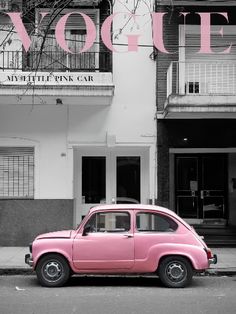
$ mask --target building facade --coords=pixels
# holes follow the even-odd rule
[[[236,99],[235,81],[236,41],[235,23],[236,25],[235,5],[234,1],[157,1],[156,12],[166,12],[163,19],[165,49],[170,53],[162,53],[157,51],[157,116],[158,170],[158,197],[160,204],[169,207],[192,224],[206,224],[216,226],[236,226]],[[210,29],[210,51],[206,51],[206,33]],[[209,29],[208,20],[211,24]]]
[[[150,0],[150,7],[140,1],[134,8],[134,1],[118,2],[113,6],[110,0],[74,0],[54,9],[51,1],[19,1],[6,1],[6,6],[1,8],[0,95],[0,245],[25,246],[39,233],[74,227],[79,223],[90,207],[102,203],[152,203],[156,197],[156,171],[155,64],[151,57],[153,51],[150,13],[153,8]],[[22,12],[23,22],[31,39],[31,45],[27,53],[22,46],[22,42],[7,12]],[[113,52],[104,45],[101,36],[101,31],[104,20],[113,13],[118,13],[113,22],[113,47],[119,52]],[[79,53],[86,43],[86,25],[80,13],[89,16],[96,30],[96,37],[91,48],[85,52]],[[57,24],[62,17],[72,12],[67,19],[64,34],[68,52],[59,46],[55,36]],[[139,42],[141,46],[137,52],[127,52],[127,34],[140,34]],[[133,10],[142,17],[136,23],[128,17]]]

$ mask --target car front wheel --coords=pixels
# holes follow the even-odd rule
[[[189,261],[186,259],[180,256],[170,256],[165,258],[161,261],[161,262],[159,266],[159,276],[163,284],[168,287],[175,288],[181,288],[185,287],[190,284],[193,274],[193,270],[191,265]]]
[[[68,264],[64,257],[56,254],[50,254],[45,256],[40,259],[36,268],[36,271],[37,277],[39,281],[42,286],[51,287],[58,287],[64,285],[69,278],[70,276],[70,269]]]

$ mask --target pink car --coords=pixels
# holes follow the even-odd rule
[[[217,258],[210,250],[205,243],[189,225],[172,211],[161,207],[146,205],[112,205],[98,206],[91,209],[80,225],[77,230],[60,231],[38,235],[30,248],[32,254],[25,255],[25,262],[34,268],[41,285],[49,287],[63,286],[72,274],[108,274],[157,273],[164,285],[168,287],[185,287],[190,283],[194,272],[201,272],[209,268],[210,264],[217,263]]]

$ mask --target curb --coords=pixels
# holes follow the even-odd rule
[[[224,269],[209,269],[205,271],[205,276],[235,276],[236,274],[236,269],[226,268]]]
[[[0,268],[0,276],[5,275],[33,275],[34,273],[34,271],[32,269],[28,268],[20,268],[15,267],[11,268]]]

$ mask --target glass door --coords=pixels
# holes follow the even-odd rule
[[[116,186],[115,203],[140,203],[141,197],[140,193],[141,193],[140,187],[141,171],[141,160],[140,156],[116,156]]]
[[[226,183],[227,185],[226,176],[226,158],[223,156],[219,156],[215,157],[211,156],[203,156],[202,159],[202,190],[200,191],[203,209],[203,219],[220,218],[225,218],[226,199]]]
[[[106,156],[82,156],[82,204],[98,204],[106,201]]]
[[[176,195],[177,213],[183,218],[199,218],[200,214],[199,213],[199,179],[198,162],[198,158],[193,156],[176,156]]]
[[[124,203],[129,204],[137,204],[143,202],[147,203],[149,190],[149,180],[146,154],[140,150],[130,149],[119,149],[98,148],[94,149],[79,149],[75,151],[75,178],[74,182],[76,205],[76,215],[75,219],[77,223],[81,220],[81,217],[85,215],[91,207],[101,204],[120,204]]]
[[[177,155],[175,161],[176,177],[175,184],[176,206],[177,212],[182,218],[197,219],[226,219],[227,181],[227,162],[225,154],[203,154],[189,155],[185,155]]]
[[[75,206],[75,215],[74,219],[76,224],[80,222],[82,218],[86,215],[90,208],[100,204],[104,204],[108,202],[106,201],[111,198],[110,185],[110,153],[106,148],[95,148],[97,149],[89,148],[74,149],[74,184]]]

